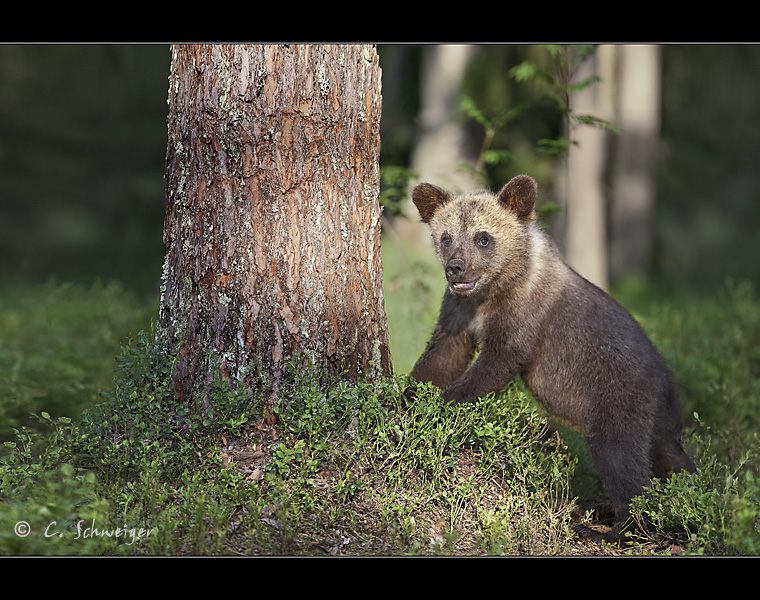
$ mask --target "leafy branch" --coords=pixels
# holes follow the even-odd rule
[[[509,74],[518,82],[523,83],[534,80],[544,82],[549,89],[548,97],[564,116],[568,137],[561,136],[556,139],[543,139],[538,141],[538,152],[551,155],[559,155],[568,151],[571,145],[578,145],[572,138],[571,133],[575,125],[595,126],[619,134],[620,128],[606,120],[593,115],[578,114],[572,109],[570,101],[572,95],[600,81],[599,76],[593,76],[577,81],[576,76],[578,67],[596,52],[597,45],[541,45],[549,54],[551,68],[545,69],[532,61],[525,61],[509,70]]]
[[[460,100],[459,109],[483,128],[484,136],[475,166],[472,169],[478,177],[485,178],[485,165],[497,165],[512,159],[512,155],[507,149],[496,149],[492,147],[495,134],[523,112],[524,107],[520,106],[504,109],[494,116],[488,117],[478,108],[474,99],[468,96],[463,96]]]

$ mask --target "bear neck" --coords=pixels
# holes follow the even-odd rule
[[[515,260],[494,283],[494,288],[483,299],[502,306],[509,305],[524,307],[544,303],[547,299],[560,293],[568,284],[569,270],[552,241],[544,231],[534,224],[529,224],[526,229],[526,241],[518,255],[514,256]]]

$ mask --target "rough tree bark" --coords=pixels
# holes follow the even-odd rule
[[[164,241],[167,248],[158,330],[168,349],[178,357],[177,386],[181,394],[202,393],[218,368],[232,380],[247,380],[274,402],[288,361],[294,358],[341,378],[380,377],[392,372],[382,286],[378,166],[380,109],[380,70],[375,49],[371,46],[285,45],[180,45],[173,48],[170,82]]]

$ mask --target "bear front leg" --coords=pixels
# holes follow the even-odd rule
[[[493,351],[484,350],[464,374],[443,391],[442,396],[445,402],[454,403],[473,402],[493,392],[497,393],[504,389],[518,373],[517,361],[509,359],[509,354],[497,353]]]
[[[432,336],[424,352],[418,360],[410,374],[410,378],[421,383],[429,382],[440,388],[445,388],[458,379],[468,369],[476,350],[477,344],[471,330],[471,326],[478,307],[474,303],[456,298],[447,290],[444,295],[440,315]]]
[[[476,349],[474,341],[467,331],[452,332],[444,326],[438,325],[425,351],[415,365],[410,375],[411,379],[420,382],[429,382],[442,389],[447,387],[459,378],[467,369],[474,355]]]

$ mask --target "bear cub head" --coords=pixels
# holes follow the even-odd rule
[[[412,190],[412,199],[423,221],[429,225],[435,249],[443,265],[451,293],[460,297],[476,297],[488,290],[495,282],[506,283],[527,270],[530,258],[530,225],[533,220],[537,188],[536,182],[530,176],[518,175],[508,182],[496,196],[486,191],[456,196],[430,183],[420,183]]]

